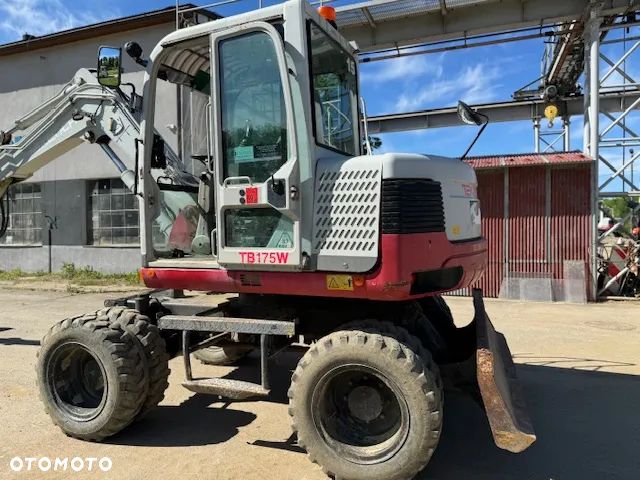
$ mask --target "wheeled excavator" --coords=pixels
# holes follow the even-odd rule
[[[457,328],[441,293],[472,287],[486,266],[487,248],[482,236],[476,176],[460,159],[401,153],[373,154],[367,144],[366,123],[358,96],[357,47],[341,36],[335,25],[335,11],[326,5],[317,10],[302,0],[291,1],[176,31],[163,38],[146,59],[136,42],[127,43],[124,50],[145,69],[143,95],[125,94],[121,79],[122,48],[100,47],[97,69],[81,69],[57,96],[18,121],[0,136],[0,194],[82,142],[98,145],[139,200],[141,243],[141,278],[148,292],[107,301],[103,309],[56,322],[42,340],[37,362],[39,393],[50,418],[69,436],[96,442],[116,434],[159,404],[168,385],[169,359],[182,355],[186,389],[229,399],[270,398],[273,359],[286,350],[300,356],[288,389],[289,413],[298,444],[333,478],[357,480],[396,480],[412,478],[427,465],[440,439],[446,391],[468,391],[486,413],[496,446],[514,452],[525,451],[535,440],[507,343],[491,324],[479,290],[473,289],[474,319],[467,327]],[[173,84],[201,99],[205,148],[192,157],[202,167],[196,176],[154,129],[156,98],[163,83]],[[216,347],[220,363],[229,363],[254,350],[261,381],[252,382],[225,377],[195,378],[191,366],[191,355]],[[206,292],[235,294],[220,302]],[[479,117],[467,107],[463,113],[474,121]]]

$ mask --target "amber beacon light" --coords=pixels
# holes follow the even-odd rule
[[[328,6],[320,6],[318,9],[318,14],[330,23],[335,27],[337,28],[336,23],[336,11],[334,7]]]

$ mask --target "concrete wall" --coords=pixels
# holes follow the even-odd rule
[[[69,246],[52,245],[52,271],[59,271],[65,263],[72,263],[77,267],[90,266],[96,270],[105,273],[128,273],[136,271],[140,266],[141,259],[139,247],[115,247]],[[6,247],[0,248],[0,270],[20,269],[26,272],[48,271],[48,245],[29,247]],[[46,241],[46,232],[42,232],[44,236]]]
[[[88,245],[88,229],[90,220],[89,181],[82,179],[40,182],[42,198],[42,245],[30,246],[9,245],[0,247],[0,270],[20,269],[28,272],[47,271],[49,262],[48,233],[45,216],[57,217],[56,226],[51,235],[52,255],[52,271],[58,271],[64,263],[74,263],[77,267],[90,266],[99,271],[110,273],[124,273],[135,271],[140,265],[140,245],[114,246],[116,247]]]

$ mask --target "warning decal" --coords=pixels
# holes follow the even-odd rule
[[[284,232],[280,238],[276,246],[276,248],[293,248],[293,241],[289,233],[285,232]]]
[[[326,279],[327,289],[330,290],[335,290],[354,291],[353,283],[352,275],[327,275]]]

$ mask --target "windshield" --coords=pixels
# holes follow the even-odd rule
[[[358,131],[357,86],[356,67],[355,60],[338,43],[332,39],[318,26],[314,22],[309,22],[309,39],[311,54],[311,67],[316,143],[334,149],[347,154],[354,155],[359,151]]]

